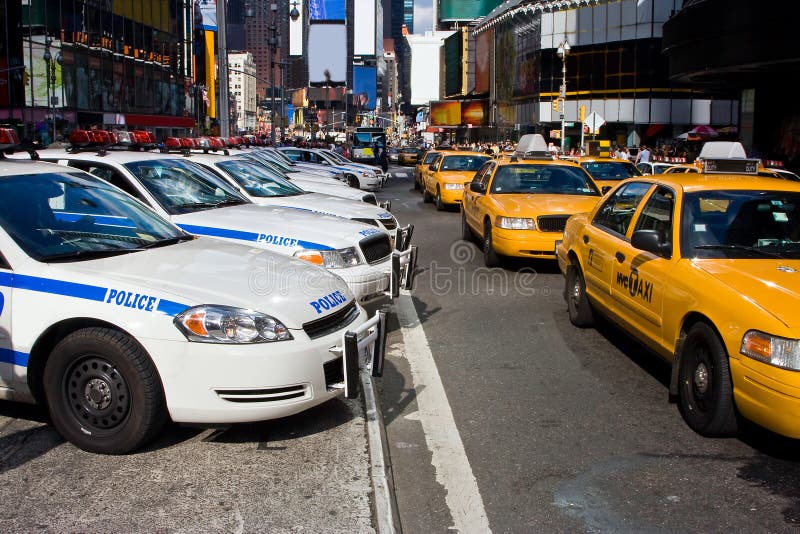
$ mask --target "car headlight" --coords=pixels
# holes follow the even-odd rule
[[[534,220],[530,218],[506,217],[500,216],[495,217],[495,226],[499,228],[517,230],[534,230],[536,227]]]
[[[375,173],[370,171],[359,171],[360,174],[365,177],[375,177]]]
[[[743,337],[740,351],[743,355],[774,366],[794,370],[800,370],[800,340],[783,338],[754,330],[750,330]]]
[[[290,340],[294,339],[286,326],[273,317],[256,311],[226,306],[210,305],[201,305],[189,309],[177,315],[174,320],[176,327],[191,341],[210,343],[228,343],[232,344],[261,343]]]
[[[463,190],[464,188],[463,184],[459,183],[445,183],[444,185],[444,189],[449,190]]]
[[[294,256],[299,259],[330,269],[345,268],[361,264],[361,260],[355,247],[350,247],[336,250],[300,250],[295,252]]]

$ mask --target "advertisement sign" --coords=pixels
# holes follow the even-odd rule
[[[353,34],[354,42],[354,55],[375,55],[376,51],[376,36],[375,32],[376,26],[376,0],[354,0],[354,30]]]
[[[201,21],[200,26],[203,30],[216,31],[217,27],[216,7],[217,3],[216,0],[195,0],[194,4],[196,16],[199,12]]]
[[[441,21],[455,21],[472,20],[486,15],[495,8],[501,4],[504,0],[439,0],[439,12]]]
[[[353,66],[353,82],[354,104],[359,111],[370,111],[375,110],[377,93],[377,67]]]
[[[430,117],[429,121],[431,125],[438,126],[456,126],[461,124],[461,102],[455,101],[450,102],[430,102]]]
[[[492,56],[492,51],[494,34],[494,30],[487,30],[478,35],[475,40],[475,87],[474,89],[475,93],[489,93],[490,67],[490,59]]]
[[[488,101],[484,100],[478,100],[476,101],[469,101],[461,102],[461,124],[476,126],[486,125],[488,113]]]
[[[311,21],[344,21],[346,17],[345,12],[345,0],[309,0],[309,13]]]
[[[347,78],[347,41],[346,26],[342,24],[310,24],[308,30],[308,55],[309,83],[320,85],[344,85]]]

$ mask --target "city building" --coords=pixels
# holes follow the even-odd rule
[[[192,47],[192,3],[181,0],[162,0],[144,3],[132,0],[87,3],[70,0],[0,0],[0,24],[5,29],[0,40],[0,121],[17,126],[24,136],[48,143],[78,126],[145,128],[163,133],[174,131],[184,133],[195,124],[194,113]]]
[[[257,89],[256,74],[256,67],[251,52],[233,52],[228,55],[229,71],[229,93],[235,100],[235,121],[232,117],[231,124],[235,123],[237,132],[247,131],[251,132],[255,131],[257,126],[257,108],[256,93]]]

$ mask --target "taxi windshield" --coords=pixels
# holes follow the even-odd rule
[[[215,164],[227,173],[240,186],[251,196],[259,198],[293,196],[304,194],[304,191],[282,178],[275,176],[270,176],[265,168],[258,164],[243,160],[224,160]]]
[[[0,178],[0,225],[31,258],[44,262],[85,260],[139,251],[159,243],[181,239],[188,236],[121,191],[94,177],[83,173],[56,172],[40,174],[9,176]]]
[[[443,158],[440,170],[443,171],[477,171],[486,161],[490,159],[488,156],[466,155],[459,155],[455,156],[447,156]]]
[[[578,168],[555,165],[512,164],[499,166],[492,180],[490,192],[494,194],[554,194],[600,196],[600,192],[592,181],[587,177],[585,172]]]
[[[635,176],[640,176],[641,174],[632,163],[626,162],[601,162],[593,161],[591,162],[582,162],[581,166],[588,171],[591,176],[596,180],[621,180]]]
[[[684,196],[682,228],[682,256],[692,258],[725,258],[732,259],[755,258],[800,258],[800,192],[719,190],[690,193]]]
[[[247,203],[247,201],[226,182],[201,166],[192,162],[178,159],[154,159],[128,163],[124,165],[157,200],[166,211],[172,215],[176,215],[214,208]]]
[[[423,161],[422,164],[424,165],[428,165],[435,159],[438,154],[437,152],[428,152],[425,156]]]

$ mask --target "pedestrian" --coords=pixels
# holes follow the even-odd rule
[[[380,151],[379,162],[381,167],[384,174],[388,172],[389,161],[387,151],[385,148],[381,148]]]
[[[650,161],[650,156],[651,154],[646,145],[641,145],[635,161],[636,164],[640,163],[646,163]]]

